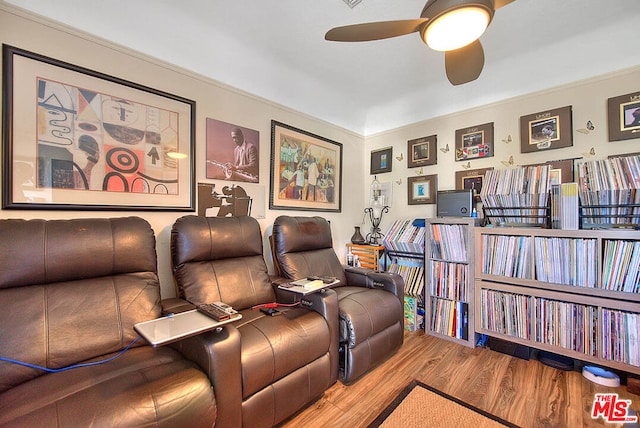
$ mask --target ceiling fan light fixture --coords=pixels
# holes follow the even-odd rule
[[[484,32],[489,24],[491,17],[490,12],[486,9],[482,7],[473,5],[457,8],[449,11],[431,21],[424,31],[422,35],[425,42],[430,48],[439,51],[446,51],[455,50],[465,46],[478,39]]]

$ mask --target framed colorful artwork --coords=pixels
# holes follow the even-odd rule
[[[520,117],[521,149],[521,153],[528,153],[573,146],[572,107],[570,106],[563,107],[536,113]]]
[[[484,124],[462,129],[455,130],[456,152],[456,161],[462,161],[486,158],[494,156],[494,124],[493,122]]]
[[[608,99],[608,119],[609,141],[617,141],[629,139],[640,138],[640,91]]]
[[[291,126],[272,120],[271,125],[271,164],[269,209],[277,209],[340,212],[341,208],[342,173],[342,144]]]
[[[407,157],[408,167],[411,168],[437,164],[437,149],[436,151],[437,138],[436,134],[431,136],[408,140],[407,148],[408,158]]]
[[[408,205],[431,204],[436,204],[437,180],[437,174],[430,175],[413,177],[409,177],[407,182],[408,186]]]
[[[195,129],[195,102],[184,98],[17,48],[3,45],[4,89],[3,208],[16,209],[113,210],[150,210],[193,211],[195,207],[194,165]]]

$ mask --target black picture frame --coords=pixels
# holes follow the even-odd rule
[[[480,194],[484,181],[484,177],[487,171],[495,169],[493,167],[483,168],[469,170],[455,171],[455,189],[460,190],[469,189],[473,191],[474,201],[479,203],[481,199]]]
[[[333,212],[341,212],[342,180],[342,165],[343,147],[341,143],[277,121],[271,120],[271,152],[269,209]],[[309,173],[317,179],[315,186],[312,190],[309,180]],[[296,181],[299,177],[304,177],[304,181]]]
[[[371,151],[370,175],[372,175],[390,172],[392,171],[392,163],[393,147],[388,147],[382,149]]]
[[[433,174],[431,175],[427,175],[408,178],[407,183],[408,205],[436,204],[438,174]]]
[[[607,102],[609,139],[609,142],[631,139],[640,138],[640,91],[631,93],[611,98],[610,97]]]
[[[534,113],[520,117],[520,133],[521,153],[529,153],[562,148],[573,146],[572,105]]]
[[[437,134],[429,136],[411,140],[408,141],[407,146],[407,167],[412,168],[437,164]]]
[[[3,209],[83,210],[195,211],[195,101],[12,46],[3,45]]]
[[[549,165],[550,169],[550,184],[561,184],[575,181],[574,178],[574,164],[576,159],[572,158],[570,159],[554,160],[541,163],[522,165],[524,167],[531,166],[529,167]]]
[[[456,130],[455,135],[456,146],[455,161],[464,161],[476,159],[482,159],[494,156],[494,122],[483,124]]]

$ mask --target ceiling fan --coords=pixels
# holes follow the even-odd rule
[[[464,84],[478,78],[484,66],[484,52],[479,39],[492,20],[495,10],[510,3],[515,0],[428,0],[422,11],[419,19],[374,22],[337,27],[329,30],[324,37],[329,41],[355,42],[379,40],[419,32],[423,41],[434,50],[445,51],[445,66],[447,78],[454,85]]]

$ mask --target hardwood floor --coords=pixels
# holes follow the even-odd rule
[[[325,392],[323,397],[281,426],[285,428],[304,427],[365,427],[381,413],[408,383],[415,379],[488,412],[522,427],[615,427],[601,419],[593,420],[590,416],[592,401],[596,392],[617,392],[621,398],[632,400],[632,408],[638,411],[640,407],[640,396],[628,393],[625,386],[618,388],[605,387],[589,382],[577,371],[564,372],[544,365],[535,359],[527,361],[496,352],[486,348],[469,348],[427,335],[423,332],[405,333],[405,341],[401,349],[392,357],[350,386],[345,386],[338,382]]]

